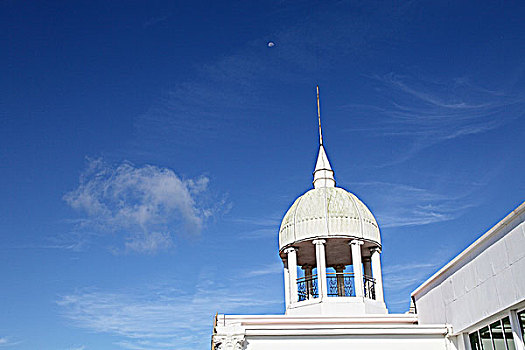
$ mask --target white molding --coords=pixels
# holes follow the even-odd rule
[[[468,247],[458,255],[412,292],[410,296],[415,296],[425,291],[445,275],[452,269],[460,267],[462,263],[466,262],[470,255],[474,254],[495,236],[508,225],[518,218],[521,214],[525,213],[525,202],[524,202],[514,210]]]

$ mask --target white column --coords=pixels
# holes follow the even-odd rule
[[[378,246],[374,248],[370,249],[371,253],[372,273],[376,283],[375,286],[375,299],[379,301],[384,302],[383,286],[382,280],[381,263],[380,256],[381,250]]]
[[[474,349],[470,349],[470,345],[468,335],[468,333],[459,333],[457,337],[457,345],[458,350],[472,350]]]
[[[516,350],[523,350],[525,349],[523,336],[520,328],[520,324],[516,310],[510,310],[509,315],[513,337],[515,345]]]
[[[355,293],[356,297],[364,297],[364,288],[363,275],[362,264],[361,251],[361,247],[364,243],[359,240],[352,240],[350,243],[351,249],[352,259],[354,274],[354,281]]]
[[[290,303],[294,303],[298,301],[297,284],[297,260],[296,249],[292,247],[289,248],[284,251],[287,255],[288,268],[289,282],[289,291],[290,289],[289,297]]]
[[[326,271],[326,267],[325,246],[326,240],[322,239],[312,241],[312,243],[316,246],[316,261],[318,286],[319,298],[323,298],[327,297],[328,288],[327,286]]]
[[[284,267],[284,286],[285,298],[285,302],[286,308],[289,306],[290,302],[290,293],[289,272],[287,262],[283,261]]]

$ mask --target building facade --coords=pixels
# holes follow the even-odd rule
[[[525,319],[525,203],[518,208],[418,288],[412,294],[413,307],[407,314],[389,314],[384,301],[381,265],[381,239],[379,227],[372,213],[356,195],[336,186],[335,176],[325,150],[319,117],[319,152],[313,175],[313,188],[297,198],[283,218],[279,232],[279,255],[283,263],[286,311],[284,315],[216,315],[213,328],[212,350],[257,350],[272,349],[305,350],[332,349],[373,350],[378,349],[401,350],[419,349],[432,350],[523,350],[523,326]]]
[[[413,292],[412,296],[417,312],[419,324],[446,324],[451,326],[452,333],[450,335],[457,343],[458,349],[487,350],[525,350],[523,345],[525,317],[525,203],[522,204],[482,236]]]

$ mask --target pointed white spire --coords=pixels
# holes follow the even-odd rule
[[[324,148],[323,143],[321,123],[320,112],[319,88],[317,85],[317,102],[318,112],[319,134],[319,151],[315,169],[313,174],[314,178],[313,182],[314,188],[331,187],[335,187],[336,181],[335,183],[334,173],[332,169]]]

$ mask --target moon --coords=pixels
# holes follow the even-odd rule
[[[276,46],[275,45],[275,43],[271,41],[269,41],[267,45],[269,48]]]

